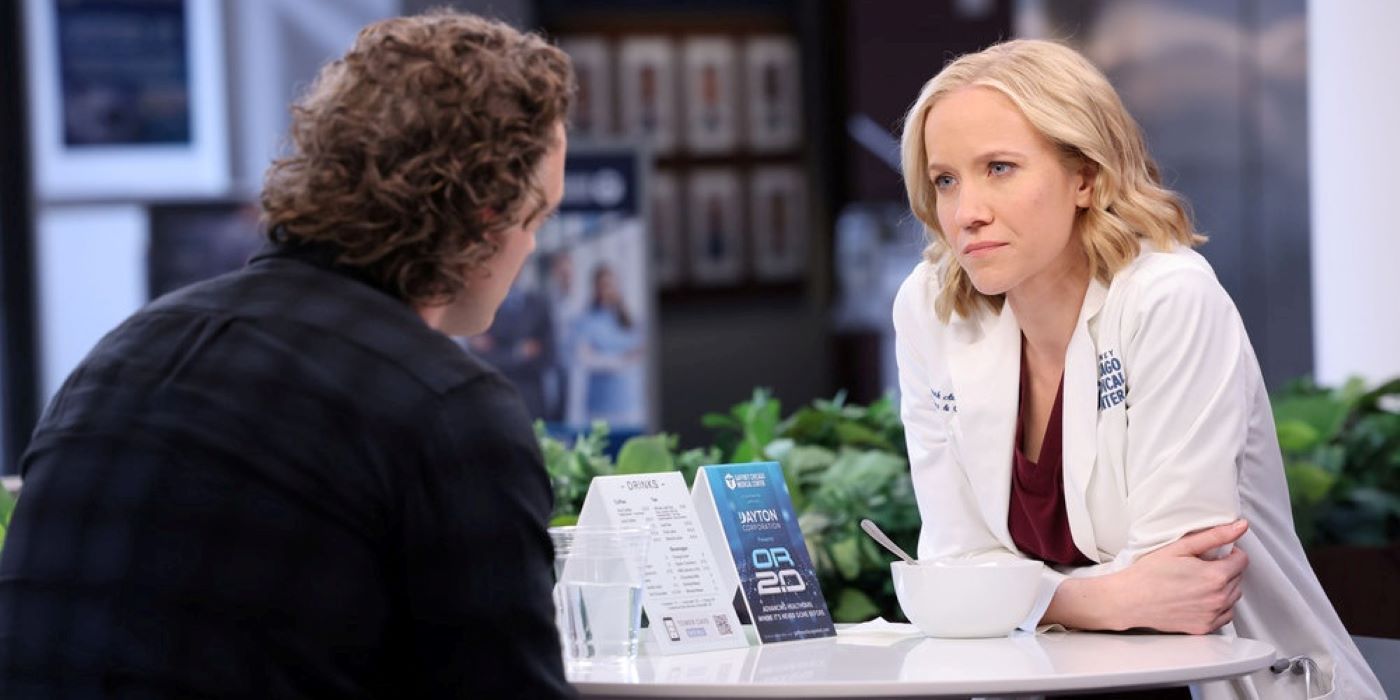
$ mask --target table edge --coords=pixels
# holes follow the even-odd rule
[[[992,679],[960,682],[955,689],[945,682],[892,680],[887,681],[724,683],[632,683],[569,681],[581,696],[704,698],[920,697],[948,696],[952,697],[1101,690],[1117,688],[1138,689],[1214,681],[1242,676],[1267,668],[1276,656],[1276,650],[1269,644],[1256,640],[1236,638],[1240,642],[1258,647],[1253,654],[1210,669],[1207,675],[1191,669],[1165,669],[1146,674],[1144,680],[1122,685],[1114,685],[1116,674],[1080,674],[1013,682]]]

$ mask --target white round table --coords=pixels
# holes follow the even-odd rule
[[[1148,634],[1051,633],[1034,636],[1021,633],[997,639],[949,640],[909,636],[912,626],[889,626],[882,634],[842,631],[834,638],[671,656],[642,655],[630,661],[566,665],[568,679],[584,697],[749,698],[868,697],[959,697],[1162,687],[1241,676],[1267,667],[1276,656],[1269,644],[1241,638]]]

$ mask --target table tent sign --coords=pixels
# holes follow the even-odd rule
[[[702,527],[717,558],[722,559],[722,590],[731,591],[738,585],[761,644],[836,636],[835,628],[802,535],[780,465],[774,462],[701,466],[695,478],[692,496]]]
[[[705,534],[680,472],[667,472],[630,475],[600,476],[592,479],[578,522],[579,527],[644,528],[652,534],[642,578],[644,583],[643,608],[650,623],[647,647],[649,654],[675,654],[745,647],[749,645],[732,604],[736,582],[723,574],[729,565],[719,563]]]

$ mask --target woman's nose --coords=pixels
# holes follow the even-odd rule
[[[991,221],[991,211],[985,199],[975,188],[963,187],[959,193],[959,197],[953,221],[959,230],[975,229],[985,225]]]

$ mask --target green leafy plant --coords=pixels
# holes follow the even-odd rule
[[[537,422],[535,426],[536,436],[539,442],[545,466],[554,490],[555,504],[551,525],[570,525],[575,523],[591,480],[594,476],[614,474],[615,470],[612,460],[606,453],[608,442],[608,428],[605,422],[594,422],[589,433],[578,436],[571,448],[548,434],[542,422]]]
[[[14,508],[15,504],[15,500],[4,487],[0,487],[0,549],[3,549],[4,542]]]
[[[1276,426],[1283,455],[1296,531],[1306,547],[1333,544],[1379,546],[1400,540],[1400,377],[1368,390],[1360,379],[1353,379],[1338,388],[1320,387],[1307,378],[1292,382],[1272,398]]]
[[[784,418],[781,404],[768,390],[760,389],[725,412],[704,415],[703,423],[714,435],[714,446],[680,451],[674,436],[664,434],[631,439],[621,447],[616,464],[607,455],[608,429],[601,423],[568,447],[537,429],[557,499],[554,524],[574,523],[593,475],[680,470],[690,486],[699,465],[772,460],[780,463],[824,592],[837,622],[856,622],[879,615],[902,620],[889,577],[888,556],[858,528],[861,518],[873,519],[904,549],[915,552],[920,521],[909,472],[903,429],[895,403],[887,397],[866,406],[846,403],[844,394],[810,403]],[[1400,378],[1369,390],[1358,380],[1330,390],[1303,379],[1292,383],[1272,399],[1298,533],[1305,545],[1346,544],[1383,545],[1400,539]]]
[[[615,463],[607,452],[610,432],[606,422],[594,422],[588,434],[579,435],[571,446],[549,435],[543,423],[537,421],[535,428],[547,472],[553,485],[555,496],[555,508],[550,525],[571,525],[576,523],[592,478],[600,475],[648,473],[680,470],[689,486],[699,466],[721,462],[720,453],[715,447],[677,451],[678,437],[664,433],[630,438],[622,445]]]
[[[717,433],[717,446],[728,460],[737,463],[764,460],[766,447],[774,440],[780,419],[781,403],[766,389],[756,389],[751,400],[734,405],[727,414],[709,413],[702,416],[702,425]]]

